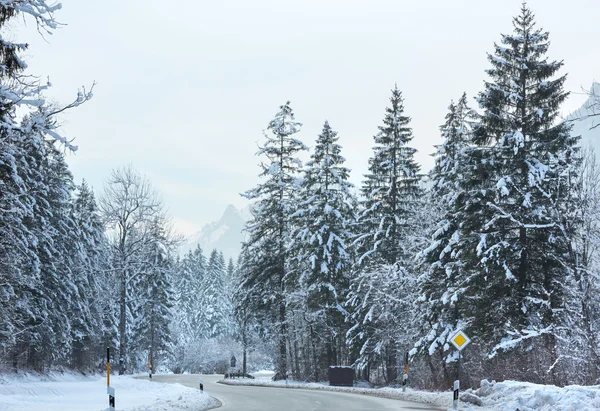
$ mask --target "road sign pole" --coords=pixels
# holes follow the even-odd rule
[[[458,351],[457,374],[457,379],[454,383],[453,400],[453,409],[458,410],[459,397],[460,383],[460,375],[461,351],[470,343],[471,339],[461,330],[459,330],[450,338],[450,342],[455,346]]]
[[[106,360],[107,366],[107,393],[109,397],[109,411],[115,411],[115,392],[114,388],[110,386],[110,348],[107,348],[107,362]]]
[[[453,405],[453,409],[458,410],[459,397],[460,385],[460,376],[461,354],[461,350],[458,351],[457,373],[457,379],[454,383],[454,388]]]
[[[460,383],[460,377],[461,359],[461,353],[460,349],[458,355],[457,378]]]

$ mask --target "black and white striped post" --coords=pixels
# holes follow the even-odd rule
[[[110,386],[110,348],[107,348],[107,393],[109,397],[109,411],[115,411],[115,392],[114,388]]]
[[[457,379],[454,383],[453,390],[453,409],[458,410],[459,397],[460,385],[460,369],[461,351],[472,341],[462,330],[458,330],[450,339],[450,342],[457,348],[458,352],[457,375]]]

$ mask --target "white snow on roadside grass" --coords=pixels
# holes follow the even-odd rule
[[[501,411],[600,411],[600,386],[574,386],[560,387],[513,381],[507,381],[499,383],[484,381],[480,389],[466,391],[482,399],[483,406],[478,406],[464,402],[460,402],[460,410]],[[249,379],[227,379],[219,382],[231,385],[244,385],[265,386],[337,391],[348,392],[429,404],[439,407],[450,409],[452,402],[452,392],[433,392],[414,390],[409,388],[403,393],[401,388],[331,387],[323,383],[309,383],[293,381],[271,381],[266,374],[263,378]]]
[[[484,379],[481,389],[472,391],[483,400],[484,405],[492,406],[499,410],[506,411],[513,411],[517,409],[521,411],[589,411],[600,410],[600,386],[579,386],[575,385],[563,387],[558,387],[551,385],[543,385],[514,381],[494,382],[488,383]],[[482,387],[489,384],[488,390]]]
[[[105,411],[108,407],[108,396],[106,392],[106,377],[85,377],[74,374],[54,374],[48,377],[42,377],[29,375],[11,376],[4,375],[0,377],[0,411]],[[216,401],[208,395],[196,389],[183,386],[179,384],[169,384],[136,379],[130,376],[111,376],[111,386],[116,389],[115,401],[116,409],[123,411],[160,411],[164,410],[183,411],[197,411],[204,410],[217,405]]]

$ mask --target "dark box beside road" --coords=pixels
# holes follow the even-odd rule
[[[350,367],[334,366],[330,366],[328,370],[329,384],[331,386],[347,386],[352,387],[354,378],[354,370]]]

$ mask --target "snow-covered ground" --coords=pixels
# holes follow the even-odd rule
[[[466,394],[472,398],[481,400],[482,406],[461,402],[460,410],[499,411],[595,411],[600,410],[600,386],[574,386],[560,387],[512,381],[507,381],[499,383],[483,381],[481,388],[476,390],[467,390]],[[220,382],[233,385],[251,385],[326,390],[351,392],[362,394],[430,404],[439,407],[451,407],[452,401],[452,392],[434,392],[414,390],[409,387],[405,393],[400,388],[334,387],[330,387],[325,383],[309,383],[293,381],[270,381],[273,373],[264,371],[254,374],[257,379],[228,379]]]
[[[25,374],[17,376],[0,375],[0,411],[30,411],[34,410],[53,411],[102,411],[108,409],[108,397],[106,389],[106,378],[97,376],[93,377],[84,377],[79,374],[53,374],[47,377],[43,377]],[[115,394],[116,409],[123,411],[165,411],[169,410],[178,411],[198,411],[207,409],[218,405],[213,398],[197,389],[186,387],[179,384],[168,384],[139,379],[135,379],[130,376],[111,376],[111,386],[115,388]]]
[[[485,405],[489,405],[503,411],[512,411],[516,410],[525,411],[595,411],[600,410],[600,386],[572,386],[560,387],[512,381],[487,384],[483,381],[482,388],[473,392],[479,395]]]

